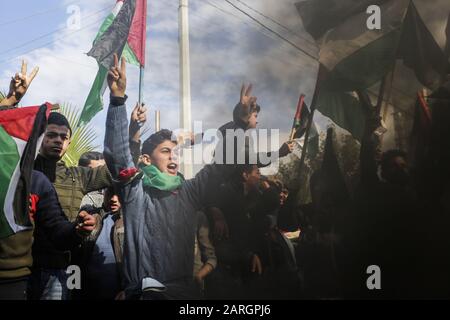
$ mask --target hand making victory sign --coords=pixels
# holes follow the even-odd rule
[[[7,96],[1,103],[3,105],[13,106],[18,104],[27,91],[31,83],[39,71],[39,67],[35,67],[29,75],[27,75],[27,62],[24,60],[22,60],[21,72],[16,74],[12,78],[10,83],[9,92]]]
[[[117,54],[114,54],[114,63],[113,67],[111,67],[107,77],[108,85],[110,89],[112,96],[121,97],[125,97],[126,85],[126,58],[122,56],[120,68],[119,65],[118,58]]]
[[[258,99],[254,96],[251,96],[252,86],[252,84],[249,84],[247,87],[244,83],[241,88],[240,97],[240,103],[246,107],[246,108],[250,108],[256,105],[256,100]]]

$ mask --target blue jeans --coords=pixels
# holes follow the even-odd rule
[[[67,283],[68,275],[65,269],[38,269],[33,271],[30,281],[30,286],[31,298],[37,300],[69,300],[70,296],[69,291],[67,287]]]

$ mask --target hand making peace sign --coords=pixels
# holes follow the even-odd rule
[[[240,103],[249,109],[255,106],[257,98],[253,96],[251,96],[252,84],[249,84],[247,87],[244,83],[241,88],[240,99]]]
[[[30,75],[27,76],[27,62],[24,60],[22,60],[21,73],[16,73],[14,77],[13,76],[10,83],[9,92],[6,100],[8,100],[10,105],[14,105],[18,103],[22,98],[25,94],[31,83],[39,71],[39,67],[35,67],[32,71]]]
[[[125,57],[122,57],[121,62],[120,69],[119,67],[118,58],[117,54],[114,54],[114,65],[110,68],[107,79],[109,88],[112,96],[121,97],[125,97],[126,83],[126,61]]]

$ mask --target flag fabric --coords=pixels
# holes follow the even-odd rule
[[[135,13],[133,18],[131,27],[129,33],[127,42],[123,54],[127,59],[131,63],[137,65],[145,66],[145,58],[146,36],[147,3],[147,0],[136,0],[136,6]]]
[[[358,141],[362,135],[365,116],[357,99],[347,92],[367,89],[378,82],[391,71],[397,59],[403,59],[405,65],[413,69],[419,81],[433,90],[442,79],[442,72],[448,69],[448,61],[418,13],[413,1],[409,0],[360,1],[346,0],[307,0],[297,4],[297,8],[307,31],[315,38],[320,50],[319,55],[320,68],[327,74],[319,84],[320,88],[316,107],[320,112],[351,133]],[[381,30],[369,30],[366,23],[369,16],[365,9],[372,4],[379,5],[381,10]]]
[[[362,107],[360,101],[350,93],[346,92],[334,91],[322,89],[319,94],[316,105],[316,108],[325,116],[331,119],[335,124],[349,132],[356,140],[361,141],[363,135],[366,116],[365,112]]]
[[[383,1],[360,1],[356,2],[351,0],[320,0],[314,1],[308,0],[297,4],[297,8],[303,20],[307,22],[304,26],[316,40],[319,47],[320,77],[318,93],[315,108],[325,116],[331,119],[335,124],[349,132],[355,139],[360,140],[363,134],[365,119],[365,115],[358,99],[349,92],[357,90],[364,90],[378,82],[394,65],[397,45],[400,38],[402,21],[408,7],[409,0]],[[382,30],[369,30],[366,23],[368,16],[365,10],[370,3],[380,5]],[[328,16],[337,18],[326,19],[326,30],[320,24]],[[316,16],[307,16],[314,12]]]
[[[300,138],[304,133],[306,131],[307,119],[305,119],[305,110],[304,112],[305,104],[305,95],[301,94],[297,105],[296,114],[295,112],[293,127],[291,133],[291,139],[294,138]],[[306,117],[308,116],[307,114]]]
[[[308,0],[297,4],[297,8],[307,30],[315,39],[320,49],[319,54],[319,61],[329,73],[327,81],[329,86],[346,91],[365,89],[379,81],[392,69],[396,59],[402,59],[405,65],[414,70],[419,81],[431,89],[436,89],[439,85],[443,71],[450,71],[448,57],[440,47],[424,22],[412,0],[357,1],[349,0]],[[381,10],[381,30],[369,30],[366,23],[369,16],[363,9],[372,4],[379,5]],[[450,4],[444,10],[450,10]]]
[[[92,49],[87,53],[98,61],[99,69],[87,98],[82,112],[79,119],[78,126],[82,125],[90,121],[103,107],[103,95],[107,86],[107,76],[108,70],[113,64],[113,57],[114,53],[122,52],[122,57],[125,57],[128,63],[138,66],[145,66],[146,25],[147,0],[118,0],[114,8],[102,24],[94,41]]]
[[[381,30],[368,30],[367,25],[368,16],[365,11],[349,17],[329,31],[318,41],[320,47],[319,56],[319,62],[328,72],[326,82],[328,87],[334,90],[349,91],[367,88],[379,81],[391,70],[395,62],[397,46],[399,41],[403,19],[408,7],[409,0],[394,0],[383,3],[380,7],[381,11]]]
[[[419,167],[423,166],[424,159],[430,159],[430,152],[431,124],[432,126],[431,117],[431,111],[428,104],[424,99],[424,97],[419,94],[415,106],[413,125],[411,132],[410,141],[410,153],[412,156],[412,162],[415,166]]]
[[[450,72],[448,60],[448,55],[440,47],[420,16],[413,1],[411,1],[405,18],[403,22],[402,34],[398,48],[398,52],[397,57],[402,59],[405,65],[414,70],[417,79],[425,86],[431,89],[436,89],[440,86],[443,76]],[[450,10],[450,4],[448,9]]]
[[[450,120],[450,83],[448,82],[427,97],[419,96],[416,102],[413,126],[409,137],[410,141],[408,156],[409,161],[416,170],[417,174],[416,180],[418,186],[422,186],[421,195],[433,199],[433,203],[443,203],[443,200],[450,198],[444,193],[448,188],[448,181],[450,181],[450,169],[448,165],[450,161],[450,128],[449,124]]]
[[[128,0],[124,1],[118,1],[116,6],[123,2],[117,14],[112,21],[110,25],[95,41],[92,48],[88,53],[88,55],[95,58],[99,64],[103,65],[106,68],[110,68],[114,63],[114,53],[122,53],[127,42],[129,33],[131,28],[136,6],[136,0]]]
[[[300,139],[305,136],[307,125],[310,118],[310,112],[307,105],[304,101],[304,95],[301,95],[297,106],[293,127],[294,131],[293,139]],[[311,127],[308,141],[307,152],[308,156],[311,158],[315,157],[319,151],[319,135],[313,120]]]
[[[311,1],[304,1],[296,3],[296,7],[302,19],[303,25],[305,29],[314,39],[318,40],[329,30],[333,28],[353,15],[365,12],[370,5],[380,5],[389,0],[315,0]]]
[[[350,197],[345,181],[344,177],[339,166],[339,163],[333,145],[333,129],[328,127],[324,151],[323,161],[318,173],[318,182],[320,185],[319,189],[322,194],[322,200],[328,204],[329,204],[328,208],[333,207],[339,208],[342,205],[346,205],[349,203]]]
[[[46,125],[46,121],[50,112],[51,105],[47,103],[41,106],[18,108],[0,111],[0,225],[0,239],[24,230],[28,230],[32,228],[32,223],[28,214],[28,209],[31,181],[31,176],[34,161],[41,144]]]
[[[295,139],[299,139],[305,135],[306,130],[308,121],[310,117],[310,113],[308,109],[308,107],[306,103],[304,103],[295,117],[294,124],[295,131],[294,138]],[[311,127],[310,137],[317,135],[317,131],[315,127],[314,122]]]
[[[446,36],[446,43],[444,49],[444,53],[447,59],[450,58],[450,12],[449,15],[447,19],[447,23],[445,32]]]

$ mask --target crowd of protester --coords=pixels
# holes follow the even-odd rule
[[[50,113],[44,138],[33,169],[30,209],[34,222],[34,230],[21,232],[0,240],[0,299],[64,300],[71,299],[147,299],[154,300],[177,299],[313,299],[450,297],[450,248],[448,207],[436,194],[424,196],[423,187],[409,168],[406,154],[399,150],[390,150],[380,155],[378,151],[379,138],[375,133],[381,122],[364,93],[359,93],[362,106],[367,110],[366,132],[361,143],[361,179],[359,188],[352,198],[345,190],[345,184],[324,165],[314,173],[310,184],[312,203],[299,205],[295,196],[298,190],[290,190],[278,179],[261,175],[260,154],[256,154],[256,163],[226,164],[215,160],[202,168],[193,179],[186,180],[179,171],[178,149],[187,143],[175,138],[171,130],[164,129],[154,133],[143,142],[140,138],[140,128],[147,119],[145,107],[136,104],[128,124],[125,61],[119,62],[117,56],[108,76],[110,99],[106,122],[104,153],[89,152],[82,155],[77,166],[67,166],[62,159],[71,141],[73,131],[66,118],[58,112]],[[231,121],[222,126],[218,131],[255,129],[261,109],[249,87],[243,86]],[[12,79],[8,96],[0,102],[1,110],[14,108],[26,92],[37,71],[27,77],[26,66]],[[381,271],[381,290],[368,290],[369,265],[378,265]],[[80,267],[81,288],[69,289],[67,268],[72,265]],[[289,140],[275,154],[281,158],[293,152],[293,143]],[[251,152],[247,144],[242,149],[234,148],[235,161],[240,151],[248,161]],[[223,140],[214,153],[226,157],[226,144]],[[328,131],[326,146],[331,147],[332,131]],[[448,182],[443,182],[441,195],[448,191]]]

